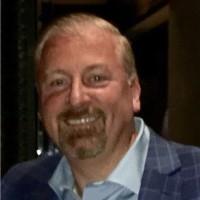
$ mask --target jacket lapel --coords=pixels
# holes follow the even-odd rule
[[[181,166],[179,159],[174,146],[161,138],[155,134],[150,129],[150,142],[146,161],[145,168],[142,180],[142,183],[139,195],[139,200],[147,200],[145,199],[151,200],[160,199],[171,200],[176,199],[176,200],[180,198],[180,194],[178,193],[180,186],[180,175],[178,172]]]

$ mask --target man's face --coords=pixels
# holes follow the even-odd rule
[[[139,110],[139,101],[140,89],[137,80],[132,84],[129,83],[128,77],[120,60],[115,52],[116,48],[113,38],[108,34],[102,34],[102,32],[95,32],[95,34],[86,35],[84,38],[76,37],[57,36],[49,40],[45,45],[41,60],[38,65],[39,69],[38,79],[39,87],[40,112],[43,123],[49,135],[65,155],[72,158],[85,159],[95,157],[101,154],[108,154],[119,148],[129,141],[133,130],[132,120],[133,112]]]

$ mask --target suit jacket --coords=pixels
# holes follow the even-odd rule
[[[150,137],[150,142],[141,187],[139,195],[139,200],[200,200],[200,149],[195,147],[181,145],[176,143],[170,142],[162,138],[151,132]],[[57,165],[62,155],[58,155],[48,156],[43,156],[38,159],[19,164],[10,170],[5,176],[2,182],[2,199],[5,200],[58,200],[57,196],[49,186],[48,181]]]

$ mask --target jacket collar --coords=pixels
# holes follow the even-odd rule
[[[149,148],[147,156],[146,165],[146,169],[151,170],[155,170],[162,174],[169,174],[181,167],[181,163],[177,154],[175,147],[172,143],[170,143],[154,133],[150,128],[150,141]]]

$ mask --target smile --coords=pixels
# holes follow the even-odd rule
[[[94,121],[98,118],[94,116],[91,116],[87,117],[75,118],[77,119],[73,118],[75,119],[68,119],[67,122],[69,125],[82,125],[94,122]]]

